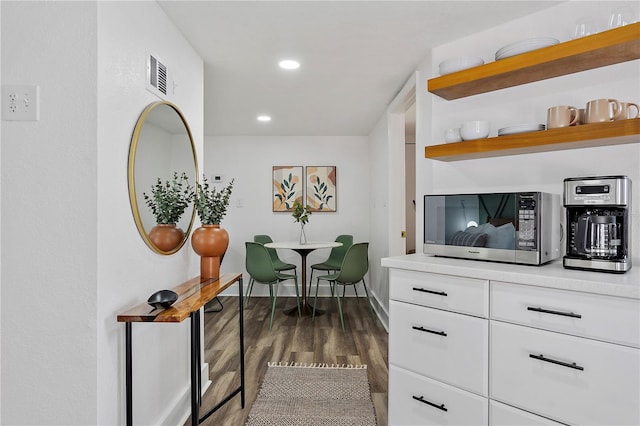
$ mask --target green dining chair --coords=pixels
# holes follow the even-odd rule
[[[297,270],[295,264],[287,263],[283,262],[279,257],[276,249],[270,248],[266,248],[270,256],[274,266],[274,268],[277,272],[281,272],[293,270],[293,274],[297,276]],[[273,242],[272,238],[268,235],[254,235],[254,241],[263,245],[269,243]]]
[[[280,273],[275,270],[270,256],[266,249],[262,244],[255,242],[246,242],[246,269],[250,276],[249,283],[245,297],[243,307],[247,304],[249,299],[255,282],[269,285],[269,291],[271,302],[271,314],[269,328],[271,330],[277,300],[278,288],[280,282],[292,279],[295,281],[296,297],[299,318],[301,315],[301,310],[297,276],[293,275]]]
[[[368,270],[368,248],[369,242],[353,244],[347,251],[344,257],[340,270],[334,273],[317,277],[314,305],[312,320],[315,318],[315,308],[317,305],[317,300],[318,288],[320,280],[327,280],[332,286],[342,285],[346,290],[346,286],[355,285],[362,281],[366,296],[368,301],[372,316],[375,316],[365,282],[364,277]],[[344,291],[341,297],[340,293],[337,289],[333,292],[337,302],[343,333],[345,330],[341,298],[344,299]]]
[[[345,255],[349,248],[353,243],[353,235],[339,235],[334,241],[342,243],[342,246],[332,248],[328,258],[323,262],[311,265],[311,276],[309,281],[310,283],[308,293],[310,298],[313,281],[313,275],[315,270],[327,272],[334,272],[340,269]],[[332,297],[333,295],[333,286],[332,288]]]

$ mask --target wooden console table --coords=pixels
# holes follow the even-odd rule
[[[125,323],[126,390],[126,425],[133,426],[132,387],[132,338],[131,327],[133,322],[178,323],[189,317],[191,321],[190,326],[191,354],[191,424],[195,426],[202,422],[240,392],[242,408],[245,404],[244,340],[243,321],[243,305],[242,274],[237,273],[222,274],[218,279],[203,279],[196,277],[172,289],[178,294],[178,299],[169,309],[154,309],[146,303],[139,304],[118,315],[116,321]],[[220,402],[200,418],[201,392],[200,355],[201,351],[200,332],[200,309],[237,281],[239,293],[240,357],[240,386],[231,392]]]

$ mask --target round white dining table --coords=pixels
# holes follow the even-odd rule
[[[333,248],[342,246],[342,243],[334,241],[328,242],[308,242],[304,244],[301,244],[297,241],[288,241],[286,242],[276,242],[266,243],[264,247],[276,249],[289,249],[297,252],[301,257],[301,267],[302,271],[301,275],[302,287],[302,292],[301,296],[302,300],[301,307],[301,314],[304,316],[311,316],[314,308],[308,304],[306,289],[306,260],[309,253],[317,249]],[[297,315],[297,306],[284,311],[288,315]],[[316,308],[316,316],[320,315],[324,312]]]

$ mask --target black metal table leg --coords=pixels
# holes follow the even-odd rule
[[[199,411],[197,381],[198,383],[198,372],[197,357],[198,346],[197,341],[200,337],[196,335],[197,329],[196,322],[197,318],[197,314],[193,311],[190,315],[191,325],[190,323],[191,339],[191,422],[192,426],[197,426],[199,423]]]
[[[198,370],[197,379],[198,377],[197,385],[198,405],[201,406],[202,404],[202,357],[201,350],[202,346],[201,333],[201,319],[200,310],[195,312],[196,326],[196,332],[197,340],[196,338],[197,354],[197,362]]]
[[[132,326],[131,322],[125,322],[125,348],[126,394],[126,422],[127,426],[133,426],[132,409]]]
[[[241,399],[241,405],[243,409],[245,406],[245,377],[244,354],[244,326],[243,303],[243,281],[241,277],[238,282],[239,296],[238,295],[239,307],[240,347],[240,386],[231,392],[223,399],[200,418],[198,422],[202,423],[209,417],[233,398],[236,394],[240,393]]]
[[[238,282],[239,293],[238,297],[239,301],[239,316],[240,338],[240,362],[241,384],[241,407],[244,408],[245,406],[245,379],[244,356],[244,344],[243,303],[243,280],[241,277]]]

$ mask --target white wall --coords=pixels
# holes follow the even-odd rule
[[[145,90],[146,57],[151,51],[174,67],[174,76],[182,85],[174,99],[190,122],[199,156],[202,152],[203,114],[203,62],[154,2],[2,2],[2,84],[36,84],[40,86],[40,120],[36,122],[2,122],[2,202],[1,245],[12,249],[2,251],[2,385],[2,424],[124,424],[124,325],[116,323],[116,313],[145,300],[153,291],[175,285],[197,274],[197,259],[188,246],[172,257],[156,255],[145,244],[135,229],[127,193],[127,155],[134,124],[145,106],[158,98]],[[178,325],[134,325],[134,420],[136,424],[179,424],[188,413],[188,322]],[[169,366],[164,374],[158,374],[159,366]]]
[[[636,102],[640,100],[640,60],[602,68],[452,101],[447,101],[423,90],[418,91],[418,128],[417,133],[418,155],[418,198],[427,193],[536,190],[562,194],[563,179],[568,177],[598,175],[626,174],[634,181],[633,198],[640,201],[640,146],[635,144],[450,162],[424,159],[424,146],[443,143],[444,130],[449,127],[456,127],[463,121],[475,119],[489,119],[492,125],[491,136],[495,136],[499,128],[520,123],[546,123],[546,108],[555,105],[569,104],[583,107],[589,99],[612,98]],[[480,55],[489,63],[496,50],[511,42],[530,37],[549,36],[564,41],[571,39],[574,27],[575,8],[580,6],[582,15],[594,16],[602,29],[609,13],[616,5],[610,2],[569,2],[434,49],[432,61],[426,60],[419,70],[420,87],[425,87],[427,79],[437,76],[437,66],[443,60],[452,56],[469,54]],[[640,216],[637,201],[633,207],[633,227],[636,236],[640,227]],[[419,212],[416,235],[419,242],[423,241],[422,212]],[[632,255],[637,259],[640,254],[640,239],[633,238]],[[637,20],[638,2],[623,2],[633,8]]]
[[[368,146],[366,137],[344,137],[340,136],[320,137],[246,137],[242,136],[226,137],[206,136],[205,141],[204,172],[210,181],[213,175],[224,175],[225,183],[235,178],[230,208],[221,225],[229,232],[230,244],[221,266],[221,272],[245,271],[245,241],[253,241],[254,234],[269,234],[273,240],[287,241],[298,240],[300,227],[288,212],[272,212],[272,166],[282,165],[303,166],[335,165],[337,181],[337,212],[313,213],[304,229],[308,241],[333,241],[339,234],[352,234],[356,243],[370,241],[369,228],[369,215],[370,195],[373,189],[369,179]],[[326,260],[329,253],[329,248],[309,253],[307,277],[311,277],[309,265]],[[300,255],[288,250],[281,250],[278,255],[285,261],[300,266]],[[268,295],[268,287],[256,285],[252,295]],[[279,294],[295,295],[293,287],[286,284]],[[237,288],[227,290],[227,294],[237,295]],[[375,250],[371,241],[369,254]]]
[[[156,290],[172,287],[198,274],[198,259],[188,243],[172,257],[154,254],[144,243],[135,226],[129,203],[127,187],[127,159],[131,135],[139,115],[146,105],[159,99],[145,89],[146,61],[149,54],[161,58],[168,68],[179,89],[168,99],[179,107],[188,122],[194,138],[198,158],[202,158],[203,134],[203,62],[155,2],[98,2],[98,129],[97,270],[97,374],[97,424],[124,424],[124,325],[115,321],[116,314],[132,305],[143,302]],[[189,411],[188,397],[189,381],[189,319],[180,324],[133,324],[134,424],[178,424]]]
[[[1,184],[0,186],[0,259],[2,258],[2,235],[1,237],[2,230],[1,221],[2,215],[2,199],[1,195],[2,191]],[[1,259],[0,261],[0,318],[2,318],[2,265]],[[2,157],[1,153],[2,141],[2,130],[0,126],[0,177],[2,172]],[[0,337],[0,383],[2,383],[2,371],[1,367],[2,363],[2,340]],[[0,47],[2,44],[2,9],[0,6]],[[0,385],[0,424],[2,417],[2,388]],[[1,54],[0,57],[0,81],[2,81],[2,65]]]
[[[2,2],[2,84],[32,84],[40,86],[40,120],[36,122],[2,122],[2,246],[12,248],[2,252],[2,424],[91,424],[96,422],[97,389],[95,379],[97,373],[96,320],[96,218],[97,214],[96,129],[96,3]]]
[[[388,288],[388,272],[380,265],[380,259],[389,256],[389,176],[391,172],[389,166],[389,125],[386,113],[376,125],[369,136],[369,153],[371,194],[370,213],[371,234],[370,265],[370,286],[375,296],[375,308],[385,327],[388,326],[389,293]]]

